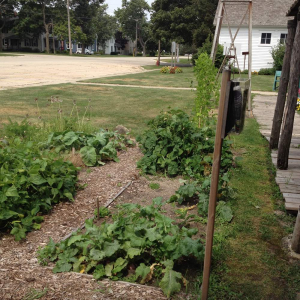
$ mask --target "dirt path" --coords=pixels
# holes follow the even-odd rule
[[[155,59],[148,57],[103,57],[89,56],[84,57],[53,55],[42,55],[26,54],[18,56],[0,56],[0,64],[1,68],[0,81],[0,90],[15,88],[56,84],[74,82],[81,80],[120,75],[144,72],[145,70],[140,66],[147,65],[154,65]]]
[[[123,299],[166,299],[160,289],[156,288],[108,281],[96,282],[91,276],[74,273],[65,273],[53,274],[51,270],[39,265],[36,256],[37,249],[46,245],[50,237],[56,242],[83,224],[84,220],[93,216],[93,212],[95,208],[96,199],[99,198],[100,205],[104,205],[107,200],[119,192],[121,188],[131,181],[135,182],[139,175],[135,162],[141,157],[140,149],[133,148],[121,154],[119,163],[109,163],[102,167],[93,168],[91,173],[82,172],[80,176],[80,183],[89,185],[85,189],[77,193],[74,203],[61,203],[54,208],[51,214],[46,216],[41,229],[28,234],[26,241],[20,242],[15,242],[12,236],[6,235],[0,241],[0,299],[11,299],[15,300],[22,299],[34,299],[23,297],[33,288],[42,292],[45,287],[48,292],[40,299],[71,299]]]

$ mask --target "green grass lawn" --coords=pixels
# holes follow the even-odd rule
[[[190,59],[186,58],[180,58],[180,60],[179,64],[191,64],[192,62],[190,57]],[[171,63],[172,61],[172,59],[163,59],[162,57],[161,61],[164,62],[166,62]]]
[[[252,91],[261,91],[272,92],[273,90],[272,91],[274,80],[274,76],[268,75],[252,75]],[[244,78],[248,78],[248,75],[242,74],[243,79]]]
[[[0,52],[0,56],[22,56],[22,54],[18,54],[7,52]]]
[[[184,73],[178,74],[166,74],[158,73],[161,67],[153,66],[144,66],[145,69],[150,70],[157,70],[157,72],[153,71],[153,72],[133,74],[103,78],[85,80],[82,82],[101,83],[114,84],[127,85],[150,86],[180,87],[188,88],[197,86],[196,80],[193,69],[195,68],[189,67],[182,68]],[[265,75],[253,75],[252,78],[252,91],[272,91],[274,77]],[[248,78],[248,75],[242,74],[242,78]],[[235,78],[238,78],[237,74],[235,74]],[[221,75],[219,79],[221,82]],[[191,86],[191,81],[193,83]]]
[[[193,88],[195,85],[195,78],[193,68],[182,68],[184,73],[172,74],[166,74],[160,73],[160,67],[153,66],[149,66],[149,69],[157,69],[157,71],[119,76],[110,77],[106,78],[93,79],[82,81],[84,82],[99,83],[120,84],[127,85],[150,86],[176,87],[180,87],[189,88],[191,87],[191,82],[193,82]]]
[[[176,91],[152,89],[131,88],[113,87],[109,87],[82,85],[62,84],[64,85],[57,85],[17,89],[0,91],[1,106],[0,115],[0,123],[5,122],[8,117],[19,121],[25,118],[26,114],[29,114],[29,120],[33,122],[37,122],[39,113],[34,99],[38,97],[38,102],[41,112],[42,119],[58,118],[58,102],[49,107],[49,100],[51,96],[59,97],[63,101],[61,104],[63,115],[68,116],[73,108],[73,100],[76,100],[81,116],[82,116],[88,103],[88,99],[91,99],[91,108],[90,119],[92,124],[103,128],[114,129],[116,125],[121,124],[132,130],[133,134],[141,133],[146,127],[146,122],[157,115],[162,110],[166,110],[170,107],[183,109],[189,112],[191,111],[195,95],[195,92],[190,90]]]
[[[239,135],[231,135],[230,138],[233,142],[233,148],[236,156],[240,158],[236,168],[232,170],[230,182],[231,187],[235,189],[235,199],[230,201],[234,217],[232,223],[226,226],[219,224],[216,228],[210,295],[209,299],[235,300],[242,299],[256,300],[267,299],[296,299],[296,293],[300,291],[300,262],[291,262],[283,250],[281,244],[281,239],[291,233],[294,222],[294,217],[290,217],[286,214],[281,194],[275,182],[273,166],[267,141],[261,136],[257,122],[253,119],[248,119],[243,133]],[[219,243],[220,239],[224,243]]]

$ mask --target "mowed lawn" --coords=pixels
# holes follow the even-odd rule
[[[174,74],[168,74],[160,73],[160,67],[152,66],[143,67],[153,71],[149,72],[126,75],[105,78],[91,79],[83,81],[84,82],[96,83],[113,84],[124,85],[147,86],[167,87],[194,88],[197,86],[197,83],[193,67],[186,67],[182,68],[184,73]],[[274,80],[274,76],[260,75],[252,75],[252,91],[272,91],[273,84]],[[242,78],[248,78],[248,75],[242,74]],[[238,74],[234,74],[234,78],[238,78]],[[221,82],[221,74],[219,79]]]
[[[0,123],[6,123],[9,117],[13,120],[22,121],[28,113],[30,122],[39,122],[38,117],[40,114],[43,120],[59,118],[59,103],[50,104],[48,100],[51,96],[58,97],[62,101],[60,104],[63,116],[69,116],[73,106],[74,99],[79,109],[79,115],[82,116],[90,98],[91,109],[87,114],[85,119],[90,119],[91,124],[103,128],[114,129],[116,125],[121,124],[132,130],[133,135],[138,134],[147,128],[146,122],[160,113],[160,111],[177,108],[182,109],[190,113],[192,109],[196,92],[189,90],[174,90],[131,88],[96,86],[86,85],[63,84],[48,86],[16,89],[0,91],[1,106],[0,115]],[[35,99],[36,97],[40,110],[39,114],[37,104]],[[76,112],[72,114],[76,117]]]
[[[193,67],[188,67],[182,68],[183,73],[171,74],[160,73],[160,67],[149,66],[154,70],[149,72],[134,74],[118,76],[110,77],[106,78],[92,79],[83,81],[83,82],[100,83],[112,84],[129,85],[148,86],[171,87],[175,87],[188,88],[196,86],[196,80]]]

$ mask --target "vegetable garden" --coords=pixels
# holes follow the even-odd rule
[[[158,179],[162,176],[171,180],[180,178],[181,186],[167,199],[156,197],[147,206],[140,203],[119,203],[108,208],[101,207],[99,213],[101,219],[91,218],[86,220],[84,228],[77,230],[65,240],[55,242],[51,238],[48,244],[38,250],[38,258],[41,265],[53,266],[53,273],[72,272],[91,274],[98,280],[105,278],[143,284],[158,285],[168,298],[185,287],[189,286],[189,277],[194,276],[186,272],[190,265],[196,265],[201,269],[204,253],[204,232],[199,233],[198,223],[205,227],[207,214],[214,145],[214,116],[208,112],[216,106],[216,102],[208,101],[212,94],[203,94],[201,84],[195,104],[195,109],[202,108],[191,116],[181,110],[173,109],[160,114],[148,123],[148,129],[136,139],[143,155],[137,162],[137,167],[142,176],[151,176]],[[0,142],[0,223],[2,232],[14,235],[16,242],[25,239],[28,232],[41,229],[44,215],[52,211],[60,201],[73,201],[77,190],[85,188],[78,183],[78,173],[82,171],[69,160],[70,156],[76,154],[86,168],[102,166],[111,161],[118,162],[118,155],[130,147],[136,147],[135,142],[129,136],[106,130],[84,130],[83,119],[63,120],[60,115],[58,131],[41,124],[30,124],[26,120],[21,123],[12,122],[4,127],[5,138]],[[219,203],[217,208],[218,222],[224,223],[232,221],[233,215],[228,201],[234,194],[229,185],[229,175],[233,160],[233,156],[230,147],[230,141],[226,141],[223,150],[220,179],[218,193]],[[210,59],[202,54],[199,58],[199,63]],[[172,219],[165,213],[169,209],[173,211]],[[198,74],[198,80],[202,83],[207,74],[203,74],[203,78]],[[210,89],[218,90],[217,84]],[[212,73],[217,71],[211,68]]]

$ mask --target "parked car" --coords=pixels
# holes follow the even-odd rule
[[[87,49],[85,49],[85,54],[90,55],[94,54],[94,51]],[[81,54],[82,53],[82,49],[77,49],[76,54]]]

